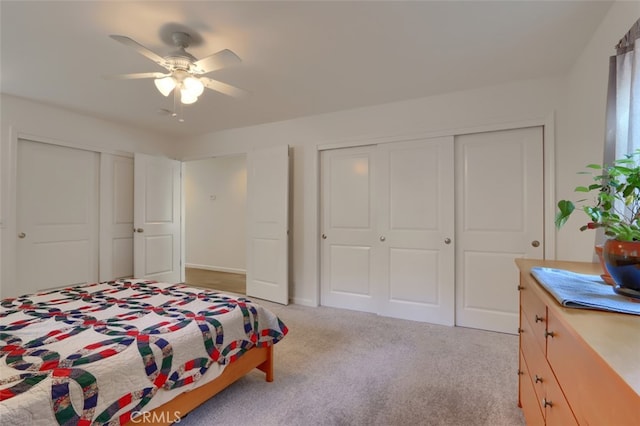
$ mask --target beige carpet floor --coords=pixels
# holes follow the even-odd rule
[[[371,314],[323,307],[315,308],[293,305],[285,306],[258,301],[276,313],[289,328],[289,334],[275,346],[275,381],[267,384],[262,373],[254,371],[205,403],[180,422],[180,426],[241,425],[449,425],[455,426],[472,425],[510,426],[523,425],[524,421],[517,404],[518,336],[463,328],[442,326],[382,317]]]

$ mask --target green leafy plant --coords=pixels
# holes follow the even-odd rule
[[[555,218],[556,228],[561,228],[576,209],[584,211],[591,221],[580,227],[580,230],[603,228],[606,236],[622,241],[640,241],[640,226],[639,222],[640,208],[640,148],[634,152],[614,161],[612,165],[605,165],[591,164],[585,167],[591,170],[580,173],[592,175],[593,184],[586,186],[579,186],[575,188],[575,192],[582,193],[591,193],[595,196],[590,199],[585,198],[574,202],[567,200],[558,201],[558,211]]]

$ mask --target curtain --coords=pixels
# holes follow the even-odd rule
[[[610,163],[611,158],[607,158],[613,154],[615,158],[619,158],[640,148],[640,43],[635,42],[640,36],[640,18],[620,41],[616,47],[616,56],[611,58],[607,118],[607,139],[613,137],[615,147],[614,151],[605,152],[605,163]],[[611,141],[609,140],[607,145],[611,145]],[[615,77],[611,76],[615,71]]]
[[[616,55],[611,57],[609,61],[609,75],[606,114],[604,155],[603,164],[612,164],[614,160],[634,151],[640,148],[640,43],[635,42],[640,36],[640,18],[616,46]],[[596,233],[596,243],[603,243],[606,238],[601,227]],[[620,210],[624,210],[623,206],[618,206]],[[593,261],[597,261],[595,255]]]

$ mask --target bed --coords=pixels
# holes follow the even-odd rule
[[[267,309],[244,298],[178,284],[170,284],[144,280],[118,280],[59,289],[2,300],[0,304],[0,424],[69,425],[172,424],[210,397],[255,368],[265,372],[267,382],[273,380],[273,346],[285,336],[288,330],[279,318]]]

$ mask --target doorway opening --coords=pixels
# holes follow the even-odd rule
[[[245,154],[192,160],[184,163],[185,217],[185,281],[187,285],[246,295],[246,211],[247,189],[247,160]]]

